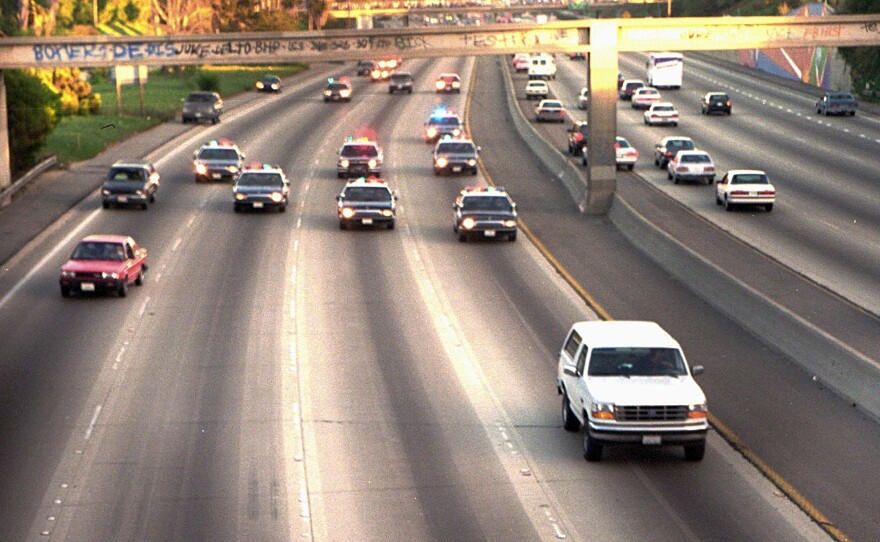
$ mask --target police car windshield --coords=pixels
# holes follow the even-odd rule
[[[386,188],[372,187],[350,187],[344,190],[344,199],[354,201],[359,201],[380,202],[391,201],[392,197],[390,192]]]
[[[354,145],[344,145],[340,154],[345,157],[356,157],[363,156],[374,157],[378,155],[378,152],[375,146],[363,144],[363,145],[358,144]]]
[[[200,159],[209,160],[221,160],[238,161],[238,154],[235,149],[221,148],[209,148],[200,150],[199,157]]]
[[[588,375],[593,376],[682,376],[686,375],[687,371],[679,350],[672,348],[597,348],[592,351],[589,362]]]
[[[433,125],[460,126],[460,120],[456,117],[431,117],[429,123]]]
[[[509,212],[513,210],[511,203],[506,197],[500,196],[475,196],[463,198],[462,209],[466,211],[494,211]]]
[[[252,187],[256,186],[277,187],[283,186],[283,181],[281,175],[274,173],[250,173],[246,172],[241,174],[237,182],[238,186],[248,186]]]
[[[473,144],[464,142],[441,142],[438,147],[437,152],[440,153],[453,153],[457,154],[466,153],[476,153]]]

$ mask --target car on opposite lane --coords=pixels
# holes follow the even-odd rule
[[[525,96],[527,100],[539,99],[546,99],[549,95],[550,90],[548,84],[542,80],[529,80],[526,85],[525,90]]]
[[[372,60],[359,60],[356,65],[356,74],[359,76],[369,76],[374,69],[378,67],[377,61]]]
[[[468,139],[454,139],[448,137],[438,141],[433,152],[433,169],[435,175],[462,173],[469,173],[476,176],[478,169],[478,155],[480,148]]]
[[[278,76],[267,74],[255,83],[256,90],[262,92],[269,92],[280,93],[283,86],[282,80]]]
[[[194,171],[195,182],[216,180],[227,181],[234,180],[239,173],[245,159],[245,155],[234,142],[224,138],[220,138],[206,143],[193,153]]]
[[[668,166],[668,162],[674,157],[676,153],[682,150],[694,150],[697,148],[694,142],[691,138],[682,136],[669,136],[664,138],[654,146],[654,162],[660,169],[664,169]]]
[[[716,176],[716,167],[711,157],[707,152],[699,150],[683,150],[676,153],[669,162],[667,166],[667,178],[673,181],[674,184],[678,184],[682,181],[698,181],[704,184],[712,184]]]
[[[644,123],[649,126],[668,125],[677,126],[679,121],[679,112],[671,102],[657,102],[652,104],[644,113]]]
[[[475,186],[461,190],[453,205],[453,230],[460,242],[465,242],[476,237],[487,239],[498,238],[506,238],[512,242],[516,240],[518,228],[516,205],[506,192],[503,187]]]
[[[398,197],[396,191],[392,191],[385,180],[373,177],[363,178],[348,181],[337,199],[337,211],[340,229],[344,230],[356,225],[368,226],[383,225],[388,229],[394,229]]]
[[[538,122],[565,122],[566,118],[566,111],[561,101],[553,99],[544,99],[539,102],[535,109],[535,120]]]
[[[115,293],[121,297],[126,297],[130,284],[143,285],[148,267],[147,250],[136,243],[132,237],[121,235],[99,235],[89,235],[79,242],[68,261],[62,266],[60,276],[60,288],[62,297],[69,297],[74,293]]]
[[[146,210],[149,203],[154,203],[160,184],[160,175],[152,163],[141,160],[119,160],[112,165],[101,188],[102,208],[107,209],[111,206],[125,206],[134,205]]]
[[[815,109],[817,114],[828,116],[831,115],[845,115],[854,116],[858,108],[858,101],[849,92],[829,92],[822,96],[816,103]]]
[[[202,120],[206,120],[216,125],[220,120],[223,109],[223,101],[218,93],[205,91],[193,91],[188,94],[184,101],[181,117],[182,123],[192,122],[197,123]]]
[[[289,201],[289,181],[280,167],[268,164],[254,164],[242,170],[233,187],[233,212],[240,212],[246,209],[254,210],[265,209],[276,209],[280,212],[285,212]]]
[[[444,73],[437,77],[435,84],[435,89],[437,93],[461,93],[461,80],[459,75],[454,73]]]
[[[705,115],[715,112],[719,112],[728,115],[730,115],[732,111],[732,101],[727,93],[715,91],[717,92],[710,92],[704,95],[701,101],[701,113]]]
[[[720,179],[716,181],[715,197],[717,205],[723,205],[727,211],[732,211],[735,206],[756,205],[762,205],[768,212],[772,210],[776,199],[776,189],[765,172],[758,170],[730,170]]]
[[[337,178],[352,178],[381,175],[384,155],[382,150],[378,143],[367,138],[354,139],[350,137],[343,144],[338,154],[337,173]]]

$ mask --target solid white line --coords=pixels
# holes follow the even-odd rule
[[[102,409],[102,405],[97,405],[93,416],[86,432],[85,436],[85,440],[89,440],[92,433],[96,424],[98,417]]]
[[[81,230],[93,220],[101,211],[101,209],[96,209],[89,215],[43,258],[17,283],[9,291],[0,301],[0,310],[9,300],[14,294],[18,292],[25,283],[29,280],[52,258],[57,254],[57,252],[73,238],[79,234]]]
[[[150,296],[147,296],[143,303],[141,308],[139,312],[139,317],[141,317],[142,318],[145,313],[148,304],[150,300]]]

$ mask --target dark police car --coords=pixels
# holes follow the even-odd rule
[[[347,77],[344,77],[338,80],[329,77],[327,86],[323,92],[323,102],[336,101],[342,101],[351,102],[352,87]]]
[[[337,178],[352,178],[372,175],[377,176],[381,175],[383,159],[383,153],[377,142],[364,138],[357,139],[349,138],[340,149],[337,165]]]
[[[231,140],[220,138],[222,139],[209,141],[193,153],[195,182],[216,180],[229,181],[234,180],[241,170],[245,156]]]
[[[435,175],[458,173],[464,173],[468,172],[472,175],[476,175],[479,149],[470,139],[454,139],[447,137],[437,142],[433,154],[433,167]]]
[[[239,176],[233,187],[234,211],[239,212],[246,209],[256,210],[261,209],[276,209],[280,212],[285,212],[288,204],[289,192],[289,181],[280,167],[267,164],[255,164],[245,169]]]
[[[504,237],[511,241],[516,241],[518,227],[516,205],[502,187],[490,187],[469,187],[462,190],[459,194],[453,206],[454,214],[453,230],[457,235],[459,241],[463,242],[475,237],[489,238]]]
[[[388,229],[394,229],[398,195],[390,189],[386,181],[375,177],[366,178],[362,177],[348,182],[337,197],[337,209],[340,229],[347,230],[349,226],[360,225],[366,226],[383,225]]]

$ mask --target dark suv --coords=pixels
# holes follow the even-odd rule
[[[726,93],[710,92],[703,97],[701,104],[701,109],[702,113],[707,115],[714,112],[719,112],[727,115],[731,115],[732,103],[729,97]]]
[[[398,91],[410,94],[412,93],[414,80],[411,74],[407,72],[398,72],[391,75],[389,81],[389,94],[392,94]]]
[[[231,181],[235,179],[242,168],[245,156],[233,142],[223,139],[209,141],[193,153],[194,175],[196,182],[216,180]]]
[[[214,124],[219,123],[223,106],[223,102],[218,93],[203,91],[194,91],[187,96],[184,101],[182,113],[182,123],[194,122],[197,123],[202,120],[207,120]]]
[[[469,172],[472,175],[476,175],[479,149],[472,141],[464,139],[453,139],[441,139],[436,145],[433,154],[433,167],[435,175]]]
[[[133,161],[118,161],[112,165],[101,190],[103,208],[107,209],[112,205],[123,206],[134,205],[146,210],[149,203],[155,202],[155,197],[159,187],[160,177],[153,164],[148,162],[135,160]]]

